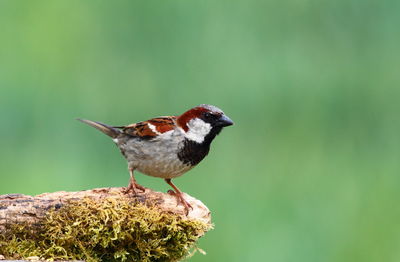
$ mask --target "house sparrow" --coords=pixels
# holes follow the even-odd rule
[[[112,138],[128,162],[128,167],[130,175],[130,181],[126,191],[136,193],[138,189],[142,191],[146,190],[135,181],[134,174],[135,170],[150,176],[163,178],[175,191],[170,191],[170,193],[175,195],[183,204],[187,214],[191,206],[183,197],[182,192],[172,183],[171,179],[180,176],[194,167],[208,154],[211,143],[224,127],[232,125],[233,121],[223,113],[223,111],[216,107],[211,105],[202,104],[187,111],[179,116],[163,116],[125,126],[111,126],[98,122],[81,119],[77,119],[101,131]]]

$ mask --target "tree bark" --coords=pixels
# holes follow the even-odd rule
[[[178,200],[176,196],[166,193],[156,192],[148,188],[144,191],[133,195],[124,193],[124,188],[98,188],[76,192],[63,192],[46,193],[35,196],[16,194],[0,195],[0,262],[2,257],[6,259],[28,259],[33,256],[41,259],[62,260],[109,261],[177,261],[193,254],[196,250],[200,250],[196,245],[197,240],[212,228],[210,211],[202,202],[186,194],[182,195],[192,207],[187,215],[184,207]]]
[[[44,193],[36,196],[32,196],[20,194],[12,194],[0,195],[0,234],[4,234],[9,229],[16,225],[21,224],[30,225],[32,230],[38,230],[42,224],[38,223],[45,217],[49,210],[55,210],[59,209],[71,201],[80,201],[86,198],[90,198],[96,201],[100,201],[105,198],[113,198],[117,199],[122,198],[132,198],[145,204],[157,205],[161,212],[173,213],[179,215],[184,219],[190,219],[200,221],[211,225],[211,217],[209,209],[200,201],[186,194],[183,195],[193,208],[186,217],[184,206],[179,202],[175,196],[165,193],[157,192],[147,188],[144,192],[139,192],[135,195],[128,195],[123,192],[124,188],[96,188],[96,189],[74,192],[68,192],[62,191],[51,193]]]

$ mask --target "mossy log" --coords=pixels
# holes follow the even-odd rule
[[[23,259],[29,257],[36,256],[42,259],[61,260],[110,261],[177,261],[186,257],[197,250],[196,241],[212,228],[210,211],[202,202],[186,194],[183,195],[193,208],[186,216],[184,208],[173,195],[153,191],[148,189],[135,195],[124,194],[123,188],[100,188],[96,189],[76,192],[62,192],[46,193],[35,196],[30,196],[19,194],[0,195],[0,254],[9,259]]]

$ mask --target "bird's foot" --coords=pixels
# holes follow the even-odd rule
[[[172,190],[168,190],[167,193],[176,197],[177,197],[178,201],[178,204],[180,201],[183,205],[185,209],[185,211],[186,217],[189,213],[189,209],[193,210],[193,208],[183,197],[182,193],[178,193]]]
[[[135,195],[137,194],[137,190],[139,190],[143,192],[145,192],[146,189],[142,186],[132,181],[130,181],[129,185],[124,189],[124,193],[127,194],[133,193],[131,194]]]
[[[128,185],[128,186],[123,189],[124,194],[131,194],[131,193],[135,195],[136,195],[136,192],[134,186],[131,184]]]
[[[136,183],[135,184],[135,189],[139,189],[140,191],[145,192],[146,190],[146,188]]]

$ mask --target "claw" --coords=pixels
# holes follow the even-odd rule
[[[141,190],[139,191],[145,192],[146,190],[146,188],[136,183],[135,186],[135,188]]]
[[[125,188],[124,193],[126,194],[133,193],[133,195],[136,195],[137,194],[137,190],[139,190],[143,192],[145,192],[146,189],[142,186],[138,184],[131,180],[130,181],[129,185]]]
[[[143,192],[145,192],[146,189],[142,186],[136,183],[136,181],[133,174],[134,169],[132,168],[129,169],[130,177],[130,178],[128,186],[125,188],[124,193],[127,194],[131,193],[132,191],[133,195],[136,195],[137,193],[137,189]]]
[[[129,183],[129,185],[124,189],[124,193],[127,194],[133,193],[133,195],[136,195],[136,192],[134,187],[133,184]]]
[[[182,197],[184,196],[180,196],[177,198],[179,198],[181,202],[184,206],[185,207],[185,211],[186,217],[189,213],[189,209],[193,210],[193,207]]]
[[[186,217],[189,213],[189,209],[193,210],[193,208],[184,198],[182,192],[178,191],[177,192],[173,190],[168,190],[167,193],[176,197],[178,201],[178,205],[180,201],[183,205],[185,209],[185,211]]]
[[[133,175],[133,168],[129,168],[129,173],[130,177],[129,181],[129,185],[125,188],[124,193],[127,194],[131,193],[132,192],[135,196],[137,193],[136,189],[137,190],[138,189],[143,192],[142,193],[146,191],[146,188],[143,187],[137,183],[136,182],[135,177]]]

